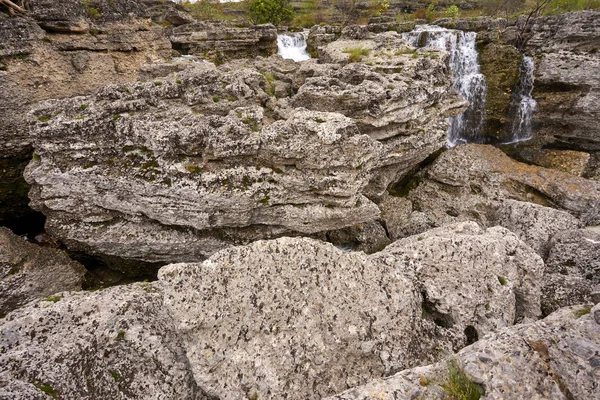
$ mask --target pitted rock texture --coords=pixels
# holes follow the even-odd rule
[[[47,301],[33,303],[13,312],[0,322],[0,363],[3,367],[0,382],[9,382],[8,386],[0,388],[0,397],[15,399],[48,398],[42,391],[54,393],[55,397],[67,399],[128,399],[137,398],[160,399],[205,399],[192,377],[181,341],[174,330],[173,321],[162,306],[163,294],[152,284],[134,284],[92,292],[64,293],[56,295]],[[36,392],[37,397],[27,397]]]
[[[400,263],[404,262],[404,269],[414,269],[415,283],[419,288],[425,302],[424,311],[426,316],[441,326],[468,336],[465,332],[469,330],[479,337],[487,333],[523,320],[536,320],[540,314],[540,283],[544,268],[542,259],[516,236],[501,226],[484,229],[474,222],[464,222],[435,229],[394,242],[383,251],[372,256],[386,259],[392,254]]]
[[[319,398],[366,380],[437,358],[454,348],[459,349],[489,331],[514,324],[516,318],[535,318],[539,313],[539,286],[543,265],[539,257],[515,236],[503,228],[481,229],[473,222],[439,229],[394,243],[382,252],[367,256],[359,252],[346,253],[330,245],[310,239],[284,238],[223,250],[201,264],[173,264],[160,270],[159,279],[164,288],[166,305],[172,314],[183,337],[196,380],[208,394],[230,399],[256,395],[260,398]]]
[[[599,358],[597,350],[600,346],[600,325],[594,318],[594,311],[600,312],[600,305],[591,310],[586,306],[563,308],[541,321],[510,327],[488,335],[477,343],[462,350],[450,359],[432,365],[404,371],[388,378],[380,379],[329,398],[327,400],[366,400],[376,398],[385,400],[411,398],[448,399],[449,393],[442,387],[449,382],[449,366],[453,365],[465,373],[468,379],[482,387],[485,393],[484,399],[587,399],[596,398],[599,390],[600,375]]]
[[[41,247],[27,242],[22,238],[15,235],[8,229],[0,227],[0,294],[0,317],[20,307],[31,301],[53,295],[58,292],[81,289],[84,276],[86,272],[85,268],[80,264],[71,260],[62,250]]]
[[[600,220],[600,185],[595,181],[589,180],[566,173],[525,164],[512,160],[498,149],[487,145],[468,144],[458,146],[445,152],[429,167],[420,173],[404,188],[409,193],[405,195],[410,202],[413,211],[407,216],[404,225],[413,229],[406,234],[415,234],[430,227],[458,221],[471,220],[478,222],[485,226],[495,226],[498,213],[503,201],[509,199],[534,203],[567,211],[584,224],[597,224]],[[569,217],[563,224],[565,228],[577,222]],[[546,214],[555,212],[547,210]],[[542,223],[538,221],[534,225]]]
[[[446,116],[459,112],[464,104],[451,89],[451,79],[443,59],[414,60],[411,55],[397,54],[389,62],[406,61],[409,73],[392,70],[378,71],[375,66],[325,64],[303,68],[278,56],[251,64],[239,62],[217,68],[212,63],[180,60],[190,67],[166,77],[133,84],[109,86],[88,97],[46,102],[32,114],[32,134],[36,155],[26,171],[26,178],[32,185],[31,206],[47,215],[47,229],[73,250],[146,262],[197,261],[229,245],[282,236],[313,235],[320,237],[326,232],[378,219],[380,212],[373,200],[445,143]],[[325,100],[324,92],[336,99],[346,96],[347,101],[334,101],[322,111],[315,111]],[[277,85],[299,90],[294,96],[285,89],[278,99]],[[397,35],[386,34],[378,41],[395,43]]]
[[[172,264],[160,270],[158,282],[120,286],[93,292],[58,293],[41,301],[32,302],[0,319],[0,398],[23,399],[40,398],[44,389],[64,399],[135,398],[163,399],[241,398],[318,399],[406,368],[436,361],[474,341],[489,330],[512,325],[520,315],[526,319],[539,312],[539,292],[535,286],[542,266],[538,256],[514,235],[500,227],[484,230],[472,222],[437,229],[420,237],[408,238],[391,246],[391,250],[368,256],[361,252],[343,252],[332,245],[308,238],[283,238],[222,250],[200,264]]]
[[[516,234],[522,240],[530,246],[545,260],[549,249],[549,243],[555,234],[583,227],[583,224],[576,218],[568,212],[538,205],[533,203],[523,202],[512,200],[505,200],[500,207],[496,217],[495,224],[503,226]]]
[[[555,235],[550,243],[550,248],[548,256],[546,260],[546,271],[549,273],[558,273],[583,277],[595,284],[600,284],[600,233],[586,229],[580,229],[561,232]]]
[[[542,280],[542,296],[541,300],[542,314],[546,316],[563,307],[591,303],[593,299],[592,294],[600,289],[600,285],[594,285],[590,280],[575,274],[568,275],[557,273],[550,273],[546,272]]]

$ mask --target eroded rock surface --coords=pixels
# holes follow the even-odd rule
[[[8,229],[0,227],[0,294],[0,317],[20,307],[33,300],[48,297],[58,292],[76,290],[80,290],[86,270],[82,265],[71,260],[62,250],[43,247],[27,242],[22,238],[15,235]]]
[[[595,398],[599,390],[600,372],[597,349],[600,345],[600,326],[593,313],[600,311],[600,305],[591,310],[587,307],[579,306],[571,308],[564,308],[540,321],[504,329],[488,335],[477,343],[462,350],[452,358],[434,365],[407,370],[388,378],[378,380],[327,399],[346,400],[417,398],[445,399],[453,393],[457,395],[462,392],[450,392],[442,386],[448,384],[451,374],[449,366],[454,366],[454,371],[462,371],[467,378],[482,388],[486,399],[528,398],[581,399]]]
[[[438,58],[415,58],[405,53],[382,55],[370,66],[362,63],[309,65],[302,67],[278,56],[253,63],[237,62],[217,68],[212,63],[190,61],[187,69],[145,82],[105,87],[93,96],[44,103],[31,117],[36,122],[31,134],[37,154],[25,174],[31,185],[32,206],[47,215],[47,229],[74,250],[147,262],[195,261],[229,245],[286,235],[315,235],[378,219],[380,211],[373,200],[445,143],[446,117],[459,112],[465,104],[451,89],[450,73],[444,62],[446,55],[438,51]],[[376,48],[403,42],[396,33],[373,36]]]
[[[0,362],[2,369],[0,394],[1,398],[22,399],[58,397],[68,399],[119,399],[140,398],[205,399],[192,376],[182,343],[174,329],[173,321],[162,305],[163,294],[152,284],[135,284],[91,292],[65,293],[56,295],[47,301],[33,303],[13,312],[0,322]]]
[[[412,212],[408,214],[406,222],[395,221],[407,227],[414,227],[413,231],[403,233],[414,234],[433,226],[456,221],[473,220],[487,226],[494,226],[503,200],[510,199],[530,202],[565,210],[577,218],[560,217],[566,222],[549,221],[548,226],[557,225],[551,230],[566,229],[576,225],[578,220],[585,224],[597,224],[600,219],[600,186],[597,182],[578,177],[562,172],[525,164],[512,160],[498,149],[491,146],[471,144],[456,147],[444,153],[427,169],[407,184],[409,189],[406,198],[411,202]],[[563,214],[547,209],[541,209],[547,214]],[[526,221],[517,221],[523,227]],[[543,223],[537,220],[534,225]]]

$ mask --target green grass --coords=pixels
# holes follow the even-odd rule
[[[446,393],[446,400],[478,400],[486,393],[482,386],[472,381],[458,365],[456,361],[450,361],[448,364],[448,375],[445,383],[440,386]]]
[[[505,278],[500,276],[498,276],[498,280],[501,285],[504,286],[508,283],[507,282]]]
[[[51,120],[52,117],[49,115],[43,115],[39,117],[38,116],[38,120],[43,123],[45,123]]]
[[[582,308],[574,311],[574,315],[578,318],[579,318],[585,315],[590,314],[591,311],[591,307],[587,306],[586,306]]]
[[[64,297],[62,296],[50,296],[46,298],[41,301],[51,302],[55,303],[59,301]]]
[[[44,393],[53,398],[59,398],[58,394],[57,394],[52,386],[44,384],[34,383],[34,386]]]
[[[118,334],[117,335],[115,340],[120,341],[121,341],[125,340],[125,336],[126,332],[123,330],[119,330]]]
[[[370,49],[368,49],[361,47],[348,47],[343,50],[343,53],[349,54],[348,62],[358,62],[362,61],[363,58],[369,56],[370,52]]]

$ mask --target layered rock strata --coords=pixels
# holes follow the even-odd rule
[[[163,59],[170,56],[171,48],[170,42],[161,35],[162,29],[144,18],[145,13],[154,1],[123,1],[99,2],[95,5],[73,0],[61,2],[39,0],[30,2],[31,8],[28,18],[6,18],[0,14],[0,174],[0,220],[9,217],[15,217],[28,212],[26,195],[27,187],[21,176],[25,165],[31,157],[31,142],[28,136],[27,115],[33,104],[41,100],[88,94],[107,84],[136,80],[139,67],[147,62]]]
[[[386,51],[389,46],[407,46],[395,32],[372,37],[368,42],[344,42],[341,46],[370,45],[369,63],[348,63],[347,53],[340,64],[286,63],[278,56],[253,64],[240,62],[218,68],[204,61],[180,61],[188,64],[187,69],[151,81],[109,86],[88,97],[46,102],[32,114],[35,156],[25,175],[32,185],[31,206],[47,215],[47,229],[74,250],[147,262],[194,261],[227,246],[281,235],[315,235],[377,219],[381,213],[372,199],[380,198],[388,187],[445,144],[446,117],[458,113],[466,104],[451,90],[451,80],[443,51],[430,58]]]

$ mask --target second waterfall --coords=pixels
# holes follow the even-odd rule
[[[455,77],[454,88],[470,103],[468,108],[460,115],[451,119],[451,126],[448,133],[448,146],[452,147],[458,144],[468,142],[481,142],[485,119],[485,109],[487,93],[487,88],[484,75],[480,71],[476,46],[476,33],[451,30],[431,25],[419,25],[414,31],[403,34],[404,39],[416,47],[435,47],[448,51],[450,58],[450,65]]]

